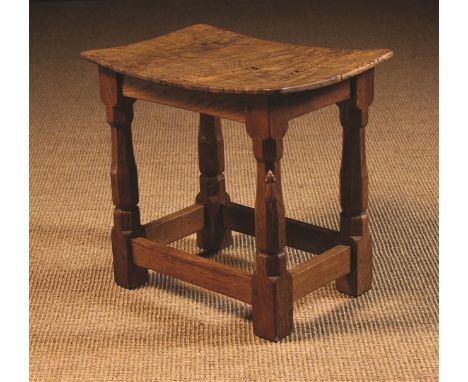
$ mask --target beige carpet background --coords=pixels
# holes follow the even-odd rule
[[[106,1],[31,3],[30,34],[30,249],[30,369],[32,381],[430,381],[437,379],[438,335],[438,48],[437,6],[435,2],[379,2],[315,1],[310,3],[253,1],[183,1],[132,2]],[[349,48],[381,47],[394,49],[395,58],[376,69],[376,93],[368,128],[368,161],[370,177],[370,213],[375,245],[375,283],[372,291],[356,300],[337,293],[332,284],[295,303],[295,333],[276,344],[252,336],[248,305],[152,272],[149,285],[131,292],[117,287],[112,281],[110,235],[112,212],[109,171],[110,161],[110,135],[98,93],[96,67],[79,59],[80,50],[115,45],[160,35],[200,21],[254,36],[294,43]],[[196,157],[197,114],[141,102],[135,105],[134,137],[141,192],[142,222],[168,214],[193,203],[198,184]],[[338,178],[341,131],[335,106],[293,121],[286,137],[284,168],[286,215],[330,227],[338,227]],[[224,121],[227,186],[233,200],[252,206],[254,199],[254,165],[249,138],[241,124]],[[235,236],[235,247],[218,254],[218,260],[252,271],[253,267],[254,240],[239,234]],[[306,259],[311,255],[288,249],[291,266]],[[193,236],[175,245],[196,253]]]

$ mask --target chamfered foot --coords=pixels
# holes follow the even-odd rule
[[[356,297],[365,293],[371,289],[372,285],[372,241],[370,236],[357,239],[352,238],[350,241],[351,249],[351,273],[336,280],[336,287],[338,291]]]
[[[252,310],[253,330],[255,335],[271,341],[277,341],[291,334],[293,327],[293,309],[292,278],[289,272],[283,266],[279,275],[274,277],[266,275],[268,261],[271,256],[264,254],[257,254],[257,270],[252,280]],[[285,261],[285,255],[283,254],[277,256],[279,261]]]
[[[114,228],[112,231],[112,241],[113,259],[114,279],[116,284],[127,289],[135,289],[147,283],[149,279],[148,270],[145,268],[140,267],[134,264],[131,256],[132,250],[131,240],[132,236],[120,233]]]
[[[208,228],[206,228],[201,231],[197,233],[197,246],[201,249],[205,250],[209,252],[216,252],[232,245],[233,243],[233,239],[231,230],[227,230],[221,227],[212,231]]]

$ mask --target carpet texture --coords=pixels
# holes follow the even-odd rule
[[[306,2],[186,1],[106,1],[30,3],[30,372],[32,381],[428,381],[437,380],[438,360],[438,41],[437,4],[433,2],[368,2],[326,1]],[[371,229],[374,237],[375,275],[373,290],[356,300],[336,292],[333,283],[298,301],[294,307],[295,321],[294,334],[276,344],[253,336],[248,305],[153,272],[148,286],[130,292],[113,284],[110,236],[112,208],[109,172],[110,160],[110,134],[99,97],[96,67],[79,59],[80,50],[117,45],[154,37],[200,21],[262,38],[299,44],[348,48],[393,48],[396,57],[376,69],[376,89],[367,132]],[[196,114],[138,101],[135,106],[134,140],[141,192],[140,203],[143,223],[192,204],[198,187]],[[283,178],[287,216],[334,228],[339,224],[338,177],[342,134],[336,106],[292,120],[286,137]],[[251,143],[242,124],[223,120],[226,149],[226,177],[228,191],[234,201],[252,206],[254,201],[255,164],[251,151]],[[216,260],[252,271],[254,243],[251,237],[235,234],[234,246],[217,255]],[[305,261],[311,255],[288,248],[289,266]],[[174,243],[178,247],[196,254],[194,236]]]

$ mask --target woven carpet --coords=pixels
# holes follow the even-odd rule
[[[132,1],[41,2],[30,4],[30,372],[33,381],[437,381],[438,361],[438,31],[436,2],[361,2],[334,1],[299,2],[233,1],[178,1]],[[80,50],[126,43],[160,35],[200,21],[258,37],[299,44],[349,48],[381,47],[394,49],[395,57],[376,69],[376,90],[367,131],[371,228],[374,239],[375,269],[374,288],[357,300],[338,293],[332,283],[298,301],[294,307],[295,321],[294,334],[275,344],[253,336],[248,305],[153,272],[148,285],[130,292],[113,284],[110,236],[113,210],[110,187],[110,134],[98,93],[96,67],[79,59]],[[138,101],[135,106],[134,139],[141,192],[140,203],[143,223],[192,204],[198,187],[196,114]],[[339,224],[338,177],[342,134],[336,106],[292,120],[286,137],[283,178],[287,216],[334,228]],[[252,206],[254,201],[255,162],[251,152],[251,143],[241,123],[223,121],[226,149],[226,184],[233,201]],[[248,270],[253,270],[254,243],[251,237],[235,234],[234,246],[215,256],[216,260]],[[289,267],[306,260],[311,255],[288,248]],[[192,253],[198,252],[192,236],[173,244]]]

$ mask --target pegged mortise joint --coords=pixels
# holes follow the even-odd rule
[[[114,127],[125,126],[131,124],[133,117],[133,104],[136,100],[133,98],[126,97],[122,95],[122,85],[123,77],[122,75],[99,65],[99,74],[100,94],[102,102],[106,105],[106,112],[107,122]]]
[[[275,106],[271,96],[252,96],[247,100],[247,104],[245,117],[247,134],[253,138],[253,150],[256,161],[269,163],[279,161],[283,155],[283,138],[286,133],[288,126],[288,121],[279,108]]]

